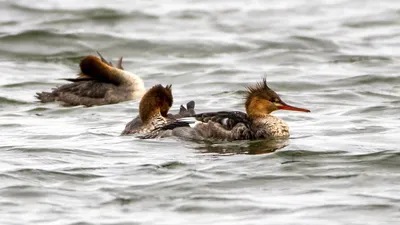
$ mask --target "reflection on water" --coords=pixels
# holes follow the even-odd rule
[[[262,154],[271,153],[288,145],[289,140],[285,139],[281,140],[277,139],[275,140],[264,140],[246,141],[222,142],[219,143],[214,141],[209,141],[202,143],[198,143],[194,148],[202,153],[212,153],[225,154],[223,155],[230,154]]]

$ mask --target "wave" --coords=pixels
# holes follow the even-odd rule
[[[31,104],[28,102],[22,101],[14,99],[4,97],[0,97],[0,104],[13,105],[22,105]]]
[[[63,9],[51,8],[45,9],[47,8],[41,8],[13,3],[8,6],[14,9],[21,11],[25,13],[37,13],[44,14],[42,13],[55,14],[69,14],[77,16],[80,16],[81,19],[85,18],[88,19],[98,19],[100,20],[105,19],[109,20],[129,18],[133,18],[140,19],[138,18],[147,19],[158,19],[158,16],[143,12],[139,11],[133,11],[127,12],[115,9],[100,7],[91,8],[83,9]],[[57,23],[64,21],[68,21],[68,19],[62,20],[53,20],[53,22],[49,21],[50,25],[52,22]]]

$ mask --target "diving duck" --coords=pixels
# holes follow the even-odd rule
[[[81,60],[80,65],[81,72],[79,73],[77,78],[71,79],[63,79],[72,82],[55,88],[50,92],[46,92],[36,93],[36,97],[43,103],[53,102],[55,101],[60,102],[64,106],[74,106],[81,105],[88,106],[114,104],[125,101],[138,99],[142,97],[145,92],[144,83],[142,79],[136,75],[124,70],[122,66],[122,58],[121,56],[115,68],[110,61],[108,63],[98,51],[100,58],[90,55]]]
[[[310,110],[291,106],[282,101],[278,94],[268,87],[266,79],[263,79],[263,81],[247,88],[245,107],[246,113],[239,111],[224,111],[195,114],[190,117],[186,117],[178,119],[154,130],[147,134],[142,136],[143,139],[160,137],[175,136],[188,139],[199,140],[211,139],[212,140],[247,140],[264,139],[289,138],[289,127],[284,121],[270,114],[277,110],[287,110],[305,112],[310,112]]]
[[[154,129],[155,130],[167,124],[175,121],[179,118],[191,116],[195,114],[194,108],[195,106],[195,102],[191,101],[187,103],[187,109],[182,105],[180,106],[180,110],[178,114],[169,114],[168,112],[173,103],[172,85],[167,85],[164,87],[160,84],[158,84],[149,89],[143,96],[139,104],[139,115],[126,125],[124,130],[120,135],[143,134],[151,133]]]

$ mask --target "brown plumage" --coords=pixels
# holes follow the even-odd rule
[[[277,102],[281,101],[278,95],[272,90],[268,87],[265,78],[262,83],[258,83],[254,86],[249,86],[247,89],[245,107],[247,113],[249,117],[261,117],[274,111],[278,109],[273,102]]]
[[[141,134],[150,132],[155,129],[163,126],[169,122],[175,121],[176,118],[185,116],[189,116],[195,114],[194,109],[194,102],[192,101],[188,103],[186,108],[181,105],[180,112],[176,115],[168,114],[168,112],[173,103],[173,97],[172,92],[171,85],[167,85],[166,88],[159,84],[154,86],[147,91],[143,96],[140,102],[139,107],[139,116],[137,117],[127,124],[121,135],[132,134]]]
[[[171,107],[173,102],[173,98],[171,89],[172,85],[168,85],[165,87],[159,84],[154,86],[146,92],[141,101],[139,107],[139,115],[142,121],[146,123],[156,116],[160,114],[162,117],[166,117],[170,107]]]
[[[117,67],[113,67],[111,62],[107,62],[98,52],[100,58],[90,55],[81,60],[80,65],[81,72],[79,73],[77,78],[69,78],[64,80],[70,81],[71,83],[54,88],[52,92],[45,92],[37,93],[36,97],[43,103],[58,101],[62,103],[65,106],[83,105],[88,106],[109,104],[113,104],[121,102],[140,98],[143,94],[145,90],[143,81],[137,76],[122,69],[122,56],[119,60]]]
[[[281,109],[286,110],[299,111],[306,112],[310,112],[309,110],[290,106],[283,102],[277,93],[268,87],[265,77],[262,82],[258,83],[254,86],[247,87],[247,92],[245,105],[246,111],[249,117],[250,118],[254,119],[259,117],[263,117],[267,116],[274,111]]]
[[[290,106],[282,101],[276,92],[269,88],[265,78],[262,82],[258,83],[254,86],[248,87],[245,102],[246,113],[235,111],[224,111],[196,114],[191,118],[184,118],[166,125],[143,137],[146,138],[162,137],[172,135],[192,139],[241,140],[264,139],[277,138],[285,138],[289,137],[289,129],[286,123],[282,120],[269,114],[272,112],[279,109],[307,112],[311,112],[309,110]]]

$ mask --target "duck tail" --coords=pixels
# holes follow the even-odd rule
[[[182,118],[183,117],[191,116],[195,114],[194,108],[195,106],[195,102],[193,101],[191,101],[186,104],[186,108],[182,105],[181,104],[179,114]]]
[[[195,102],[193,101],[189,101],[187,104],[187,110],[190,114],[190,116],[192,116],[196,114],[194,109],[195,107]]]
[[[40,100],[40,102],[44,103],[53,102],[55,101],[55,97],[52,93],[48,92],[39,92],[37,93],[36,93],[35,97]]]

